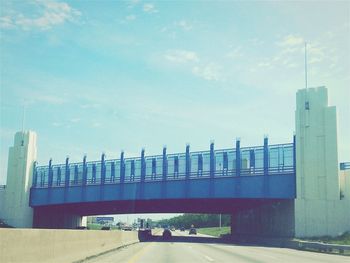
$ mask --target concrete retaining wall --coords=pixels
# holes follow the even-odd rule
[[[122,246],[138,242],[138,234],[135,230],[130,232],[118,231],[80,230],[59,230],[37,229],[0,229],[0,262],[4,263],[11,262],[73,262],[79,260]]]

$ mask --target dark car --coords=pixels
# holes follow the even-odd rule
[[[197,235],[197,230],[194,228],[190,228],[189,233],[189,235],[194,234],[192,235]]]
[[[185,229],[186,228],[182,227],[181,226],[180,231],[185,231]]]
[[[163,237],[163,239],[170,239],[172,235],[171,230],[167,228],[165,229],[164,230],[162,235]]]

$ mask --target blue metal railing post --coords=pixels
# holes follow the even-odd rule
[[[156,158],[154,156],[152,159],[152,173],[151,177],[153,181],[154,180],[156,179],[157,170],[156,166],[157,168],[156,164],[157,166],[156,162]]]
[[[74,164],[74,184],[78,184],[79,178],[78,167],[77,163],[75,166]]]
[[[293,135],[293,170],[296,175],[296,135]]]
[[[240,143],[240,139],[236,139],[236,150],[235,148],[236,154],[236,176],[240,176],[241,174],[241,156]]]
[[[105,156],[104,152],[101,156],[101,183],[102,185],[105,184],[106,171],[105,162]]]
[[[111,177],[110,181],[113,182],[115,181],[115,165],[114,161],[112,162],[111,163]]]
[[[203,174],[203,158],[202,154],[198,154],[198,169],[197,176],[202,176]]]
[[[251,173],[255,173],[255,153],[254,149],[252,149],[249,151],[250,157],[250,171]]]
[[[134,181],[135,179],[135,160],[131,160],[130,169],[130,181]]]
[[[37,184],[37,170],[36,165],[37,167],[37,163],[38,162],[34,161],[33,166],[33,176],[32,183],[32,187],[35,188]]]
[[[185,178],[188,179],[189,179],[190,175],[190,146],[188,143],[186,146],[186,158],[185,156],[186,161],[185,174]]]
[[[69,187],[70,181],[70,176],[69,163],[69,159],[67,156],[65,163],[65,187]]]
[[[60,186],[61,182],[61,167],[58,167],[57,170],[57,176],[56,185],[59,186]]]
[[[124,153],[122,150],[120,160],[120,183],[124,183],[125,181],[125,168],[124,157]]]
[[[163,156],[162,171],[162,177],[163,181],[166,181],[167,177],[167,172],[168,174],[167,167],[167,162],[166,147],[163,147]]]
[[[141,182],[144,182],[145,181],[146,173],[145,155],[145,149],[142,149],[141,154]]]
[[[87,170],[86,157],[87,159],[86,154],[83,158],[83,177],[82,175],[83,179],[82,177],[83,182],[82,183],[84,187],[87,183]]]
[[[50,159],[49,164],[48,179],[48,187],[51,188],[52,186],[53,178],[52,163],[52,159]]]
[[[96,165],[94,162],[92,165],[92,183],[96,183]]]
[[[210,176],[212,179],[215,175],[215,156],[214,149],[214,145],[213,141],[210,145]]]
[[[268,175],[269,165],[269,151],[268,142],[268,138],[267,135],[264,139],[263,156],[263,163],[264,175],[266,176]]]
[[[177,178],[178,178],[179,174],[179,160],[178,156],[175,156],[174,159],[174,179]]]

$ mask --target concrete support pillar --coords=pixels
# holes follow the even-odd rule
[[[298,90],[296,97],[295,127],[296,131],[296,195],[295,206],[295,229],[297,237],[329,235],[334,236],[350,229],[350,204],[349,200],[341,200],[340,195],[337,143],[337,131],[336,108],[333,106],[328,106],[328,93],[325,87]]]
[[[15,227],[32,227],[33,217],[33,213],[32,209],[29,205],[30,188],[32,185],[32,179],[34,163],[37,155],[36,138],[37,138],[36,133],[29,131],[24,132],[16,132],[14,140],[14,146],[10,147],[8,160],[7,181],[4,200],[0,200],[2,208],[0,211],[0,218],[4,220],[6,223]]]

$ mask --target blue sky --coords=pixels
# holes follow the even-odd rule
[[[192,151],[208,149],[210,141],[215,140],[215,148],[232,148],[236,137],[241,137],[242,146],[261,145],[265,133],[269,136],[271,143],[291,143],[294,129],[295,92],[304,86],[304,42],[308,41],[309,67],[309,87],[327,85],[331,105],[336,105],[338,110],[339,161],[350,161],[350,103],[350,57],[349,2],[331,1],[289,2],[183,1],[114,1],[1,1],[0,19],[1,39],[1,155],[0,184],[5,184],[8,149],[13,143],[13,134],[21,129],[22,107],[26,110],[25,127],[38,133],[38,164],[46,164],[51,157],[55,163],[62,163],[68,154],[72,161],[80,161],[86,153],[89,160],[99,159],[102,152],[106,153],[108,158],[118,158],[123,148],[128,156],[138,156],[143,146],[148,154],[161,154],[163,144],[168,146],[168,152],[184,152],[186,143],[190,143]]]

